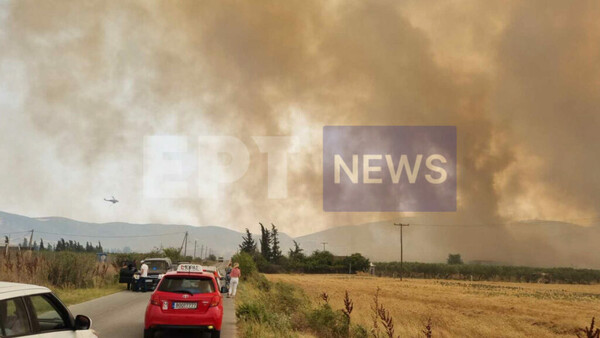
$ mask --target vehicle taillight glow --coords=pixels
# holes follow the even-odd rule
[[[150,302],[153,306],[154,305],[160,306],[161,304],[161,302],[157,299],[151,298]]]
[[[210,304],[209,307],[214,307],[219,305],[221,298],[220,296],[214,296],[212,299]]]

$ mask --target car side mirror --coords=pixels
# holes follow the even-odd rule
[[[92,322],[90,318],[84,315],[77,315],[75,319],[75,330],[87,330],[91,328]]]

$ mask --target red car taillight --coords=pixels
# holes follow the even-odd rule
[[[221,300],[221,297],[219,296],[214,296],[211,301],[209,307],[215,307],[219,305]]]
[[[150,302],[152,305],[161,306],[163,310],[167,310],[168,308],[168,301],[161,301],[158,299],[151,298]]]

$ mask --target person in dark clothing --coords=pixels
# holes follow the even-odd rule
[[[128,288],[133,282],[133,276],[137,269],[134,264],[130,263],[129,263],[128,267],[130,280],[131,281],[128,285]]]
[[[119,275],[119,283],[126,283],[127,285],[127,290],[133,290],[133,286],[135,282],[133,279],[134,274],[137,270],[134,264],[125,262],[120,270]]]
[[[123,263],[123,265],[119,273],[119,282],[122,283],[126,283],[127,285],[127,290],[131,290],[131,283],[132,275],[130,271],[130,267],[125,263]]]
[[[129,263],[128,267],[130,279],[130,284],[129,282],[128,286],[131,285],[131,290],[133,290],[134,276],[134,275],[137,271],[137,269],[134,263]]]

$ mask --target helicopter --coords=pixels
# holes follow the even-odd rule
[[[120,202],[116,199],[115,198],[113,195],[111,199],[108,199],[104,198],[104,201],[111,202],[113,204]]]

